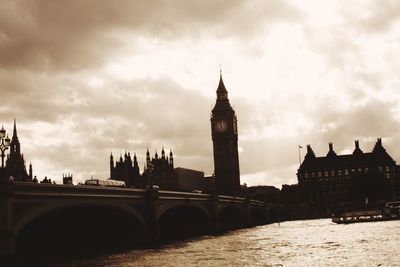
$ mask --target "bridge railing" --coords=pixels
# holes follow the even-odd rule
[[[197,193],[188,192],[170,191],[161,190],[157,192],[160,194],[158,195],[160,199],[167,199],[172,200],[176,199],[176,200],[180,199],[184,199],[201,201],[205,201],[209,200],[212,196],[211,194]]]
[[[0,185],[0,192],[5,191],[9,194],[17,195],[32,196],[30,197],[39,196],[48,196],[57,197],[64,196],[79,197],[77,196],[86,197],[96,197],[129,198],[142,198],[146,196],[146,190],[142,189],[123,188],[113,187],[92,186],[78,185],[80,186],[70,185],[44,184],[31,183],[23,182],[11,182],[13,183],[4,184]]]

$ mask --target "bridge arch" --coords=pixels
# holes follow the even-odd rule
[[[175,203],[173,204],[166,204],[161,206],[157,215],[160,228],[160,239],[163,241],[181,239],[189,237],[207,234],[212,231],[212,218],[208,210],[202,205],[194,203]]]
[[[228,205],[220,207],[219,215],[221,227],[221,230],[226,231],[242,228],[247,226],[248,224],[248,220],[246,212],[244,208],[236,205]]]
[[[148,230],[143,216],[135,209],[124,203],[104,203],[87,201],[89,202],[77,202],[44,204],[34,208],[18,220],[13,228],[16,250],[21,253],[42,253],[36,249],[41,248],[45,252],[58,253],[77,252],[81,249],[88,249],[95,252],[105,249],[115,249],[132,247],[146,242]]]

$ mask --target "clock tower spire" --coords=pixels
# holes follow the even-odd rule
[[[234,110],[231,106],[228,97],[228,92],[225,87],[222,77],[220,72],[220,79],[216,93],[217,95],[216,103],[212,111],[211,118],[211,129],[213,144],[214,165],[215,175],[215,188],[218,194],[237,195],[240,191],[240,173],[239,168],[238,145],[237,118]]]

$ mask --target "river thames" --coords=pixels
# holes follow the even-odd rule
[[[165,245],[157,249],[135,250],[107,255],[103,255],[88,259],[63,260],[61,263],[57,260],[50,261],[40,261],[35,264],[43,266],[108,266],[112,267],[141,266],[245,266],[400,266],[400,221],[375,222],[344,225],[333,224],[330,219],[316,220],[294,221],[280,223],[233,231],[224,235],[216,236],[205,236],[183,241],[176,242]]]

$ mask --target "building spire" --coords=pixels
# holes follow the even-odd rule
[[[14,121],[13,134],[13,138],[14,136],[17,137],[17,132],[16,123],[16,119],[14,116]]]
[[[233,110],[231,106],[230,105],[228,97],[228,92],[224,84],[223,78],[222,76],[222,72],[220,69],[220,77],[218,86],[216,92],[217,96],[216,103],[214,107],[212,112],[220,111],[224,110],[228,110],[231,112],[233,112]]]
[[[138,165],[136,153],[134,153],[134,158],[133,156],[134,161],[133,164],[134,162],[134,167],[138,167]]]
[[[173,154],[172,149],[170,149],[169,158],[169,162],[172,167],[174,164]]]
[[[220,68],[220,78],[217,90],[216,93],[217,91],[217,98],[220,99],[227,99],[227,95],[228,93],[225,87],[222,76],[222,71]]]
[[[29,178],[31,182],[33,179],[33,171],[31,162],[30,161],[29,168]]]

